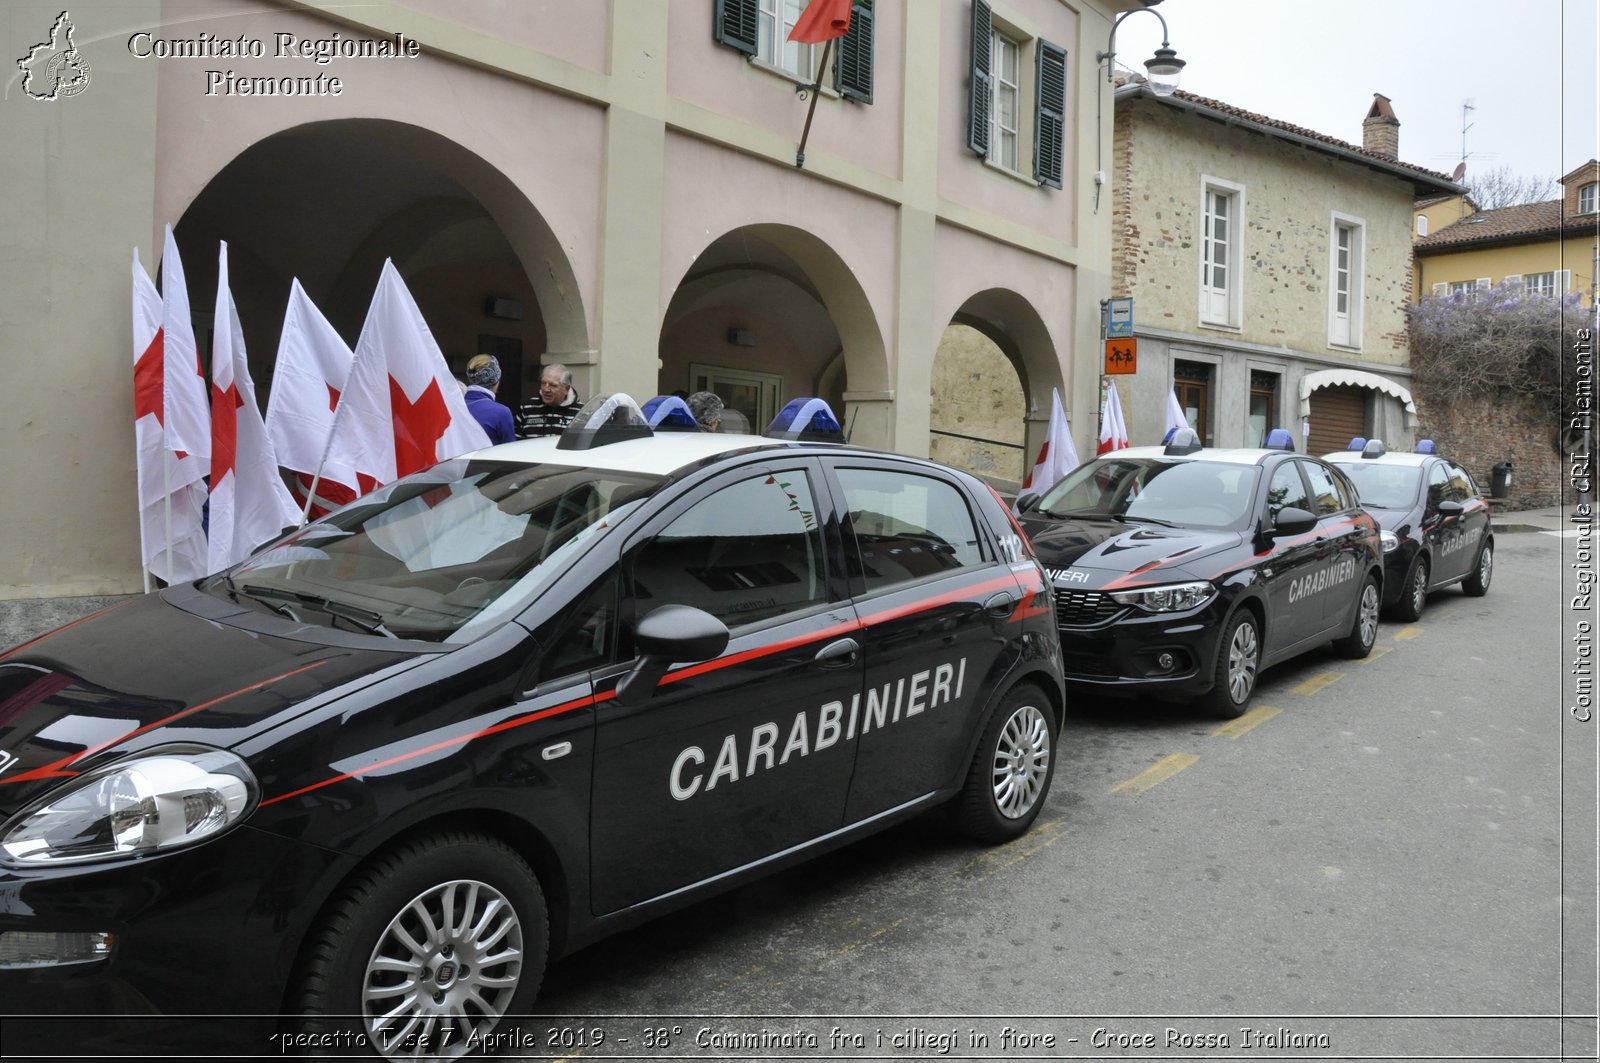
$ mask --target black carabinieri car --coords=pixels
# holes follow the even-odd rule
[[[39,1027],[51,1051],[112,1052],[119,1041],[210,1049],[226,1030],[252,1045],[363,1048],[390,1057],[453,1055],[484,1045],[502,1019],[532,1004],[548,958],[940,806],[966,834],[996,843],[1025,833],[1047,799],[1064,699],[1046,577],[1000,499],[977,479],[932,463],[844,446],[826,408],[792,404],[776,438],[653,431],[625,395],[596,398],[561,436],[491,447],[394,482],[209,578],[144,596],[0,655],[0,982],[8,1046],[21,1044],[37,1014],[289,1016],[233,1025],[73,1020]]]
[[[1367,440],[1353,439],[1350,450],[1323,455],[1325,460],[1344,471],[1356,485],[1362,505],[1380,524],[1386,571],[1384,606],[1395,619],[1410,622],[1420,618],[1430,593],[1458,583],[1467,597],[1485,596],[1492,578],[1493,536],[1491,507],[1471,476],[1462,466],[1439,455],[1432,440],[1420,440],[1414,452],[1388,451],[1380,439]]]
[[[1356,492],[1342,472],[1317,459],[1279,448],[1203,450],[1191,430],[1180,430],[1168,446],[1117,450],[1079,467],[1024,509],[1020,519],[1053,583],[1068,683],[1105,692],[1149,694],[1198,701],[1208,710],[1228,718],[1245,712],[1260,670],[1331,641],[1342,655],[1365,657],[1376,639],[1383,570],[1377,523],[1358,506]]]

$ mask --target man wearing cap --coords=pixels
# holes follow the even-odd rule
[[[496,358],[487,354],[478,354],[468,362],[466,373],[467,387],[464,396],[468,410],[484,429],[492,444],[512,442],[516,436],[511,410],[495,398],[502,373]]]

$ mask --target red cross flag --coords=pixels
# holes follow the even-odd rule
[[[227,244],[220,244],[212,362],[212,440],[209,533],[209,571],[218,571],[244,559],[258,546],[299,522],[299,513],[278,471],[278,460],[262,419],[247,361],[243,333],[229,285]]]
[[[392,262],[387,259],[355,349],[348,390],[342,400],[337,437],[348,431],[357,470],[383,484],[441,461],[489,445],[486,433],[468,411],[460,389],[420,311]]]

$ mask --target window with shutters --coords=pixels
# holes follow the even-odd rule
[[[1333,217],[1330,254],[1329,315],[1328,341],[1330,345],[1358,349],[1362,346],[1362,296],[1364,273],[1364,220],[1336,213]]]
[[[1242,318],[1242,288],[1240,270],[1243,255],[1242,236],[1244,224],[1245,186],[1217,178],[1202,177],[1202,190],[1200,248],[1199,319],[1201,324],[1217,327],[1239,328]]]
[[[1053,188],[1063,188],[1066,102],[1067,52],[1046,40],[1031,36],[1000,16],[986,0],[973,0],[970,44],[968,148],[996,167]]]
[[[719,43],[746,54],[755,66],[809,85],[822,78],[839,95],[858,102],[872,103],[873,94],[874,0],[858,0],[853,4],[849,31],[829,49],[832,77],[828,80],[828,70],[818,71],[825,46],[791,42],[787,38],[810,0],[715,0],[713,7],[713,38]]]

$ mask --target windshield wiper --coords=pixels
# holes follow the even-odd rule
[[[1052,518],[1069,519],[1097,520],[1102,521],[1116,519],[1113,515],[1098,511],[1066,511],[1038,510],[1044,515]]]
[[[311,593],[246,585],[243,590],[245,594],[260,598],[268,597],[291,600],[319,610],[335,618],[345,620],[355,624],[367,633],[383,635],[394,640],[400,638],[383,623],[382,613],[335,601]]]
[[[237,603],[247,599],[258,603],[276,613],[287,617],[296,622],[304,622],[286,603],[269,601],[264,597],[262,588],[250,587],[241,590],[230,575],[223,573],[222,578],[226,583],[229,594]]]
[[[1115,515],[1114,519],[1124,523],[1135,522],[1146,522],[1168,527],[1179,527],[1174,522],[1141,514],[1136,515],[1125,513]]]

